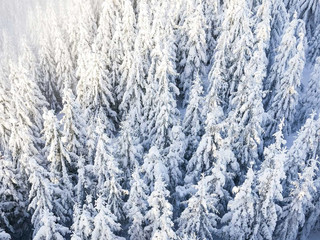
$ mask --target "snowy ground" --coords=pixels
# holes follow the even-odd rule
[[[311,234],[311,237],[310,235],[309,240],[320,240],[320,232],[315,233]]]

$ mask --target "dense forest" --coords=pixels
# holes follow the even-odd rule
[[[43,5],[33,5],[25,19],[25,35],[16,40],[3,30],[0,44],[0,239],[70,240],[218,240],[308,240],[310,233],[320,229],[320,120],[318,116],[320,107],[320,0],[54,0],[49,0]]]

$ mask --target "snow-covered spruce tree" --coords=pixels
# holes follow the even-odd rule
[[[185,155],[187,159],[190,159],[193,154],[196,150],[198,146],[202,136],[204,133],[204,117],[202,113],[203,108],[204,104],[203,93],[203,88],[201,83],[200,76],[197,74],[194,80],[192,88],[191,87],[190,101],[186,109],[186,113],[183,120],[183,125],[182,123],[184,133],[186,137],[187,143],[186,155]]]
[[[281,121],[278,132],[274,133],[275,141],[276,142],[264,149],[264,160],[261,165],[261,168],[257,174],[258,178],[257,189],[259,196],[257,209],[258,213],[258,219],[255,223],[253,228],[255,228],[254,239],[267,239],[271,240],[274,239],[273,234],[275,230],[277,222],[281,213],[281,208],[279,203],[283,200],[283,191],[282,182],[286,177],[284,166],[288,160],[286,148],[284,146],[286,143],[282,133],[283,121]]]
[[[58,223],[57,218],[53,212],[54,208],[54,200],[52,194],[56,189],[50,181],[49,178],[49,172],[33,159],[31,159],[30,164],[33,170],[30,176],[29,180],[32,186],[29,194],[30,202],[29,206],[29,210],[32,210],[32,217],[31,221],[33,225],[33,239],[48,239],[59,240],[63,238],[69,232],[68,228],[63,226]]]
[[[54,208],[55,214],[59,217],[61,222],[67,225],[70,224],[72,217],[73,195],[73,185],[71,181],[72,174],[74,174],[75,164],[71,159],[70,154],[64,146],[62,140],[62,135],[58,121],[52,110],[51,110],[44,114],[44,130],[43,128],[44,137],[46,141],[45,150],[47,157],[47,159],[50,164],[50,180],[57,190],[53,193],[54,195],[52,197],[54,201]]]
[[[54,60],[56,63],[56,70],[55,68],[57,86],[56,87],[59,92],[59,96],[63,94],[62,92],[66,87],[71,88],[75,93],[77,83],[76,76],[71,56],[68,47],[67,43],[66,38],[63,33],[61,27],[54,22],[53,25],[53,33],[54,55]]]
[[[227,110],[229,106],[229,101],[233,98],[232,94],[237,91],[239,83],[244,74],[244,68],[248,63],[252,55],[252,50],[254,39],[252,31],[252,13],[248,1],[242,0],[239,1],[231,0],[226,7],[224,15],[224,19],[221,26],[221,33],[218,39],[213,65],[209,74],[209,78],[210,88],[215,87],[214,91],[216,91],[221,102],[223,109]]]
[[[131,75],[130,69],[132,65],[132,62],[136,60],[133,49],[134,49],[134,46],[136,34],[136,20],[133,7],[131,0],[122,0],[121,15],[121,22],[119,32],[115,33],[112,43],[116,45],[111,45],[111,49],[112,55],[110,56],[120,56],[121,63],[117,69],[113,68],[115,71],[119,71],[120,75],[120,79],[115,79],[116,87],[115,89],[117,94],[117,100],[120,104],[127,89],[127,80]]]
[[[90,53],[90,54],[86,60],[86,69],[84,74],[80,78],[79,82],[77,86],[77,98],[81,106],[84,111],[87,121],[88,125],[88,131],[92,132],[94,127],[97,122],[99,118],[106,127],[106,133],[110,136],[112,136],[115,129],[116,113],[111,107],[114,103],[114,99],[112,95],[112,91],[111,84],[108,74],[105,68],[105,62],[102,55],[96,50]]]
[[[21,171],[27,172],[31,171],[26,157],[31,156],[36,158],[40,157],[39,152],[44,145],[43,141],[40,136],[40,133],[43,126],[42,109],[46,107],[47,103],[35,81],[23,65],[22,58],[18,65],[11,65],[10,82],[11,80],[11,94],[12,100],[10,108],[12,131],[9,141],[9,149],[11,152],[15,166],[21,167]]]
[[[144,172],[144,180],[146,183],[150,192],[151,191],[153,190],[153,186],[156,180],[157,171],[162,172],[163,172],[163,178],[168,185],[169,181],[168,171],[167,169],[164,162],[165,160],[161,154],[160,155],[159,149],[155,146],[153,146],[145,156],[143,161],[142,170],[143,174]]]
[[[155,175],[155,180],[153,189],[151,194],[148,199],[148,201],[150,208],[146,214],[147,224],[145,228],[147,239],[159,240],[164,239],[172,240],[177,238],[176,234],[173,228],[174,226],[172,221],[173,209],[172,205],[169,203],[168,199],[170,194],[166,187],[166,179],[168,178],[165,166],[162,167],[165,169],[156,168]]]
[[[87,194],[86,199],[86,200],[82,207],[77,204],[75,206],[73,221],[72,230],[71,240],[90,240],[94,227],[94,218],[97,214],[92,202],[92,196]]]
[[[301,115],[304,121],[312,112],[313,111],[315,111],[319,113],[320,109],[320,95],[319,97],[320,91],[320,55],[316,60],[311,76],[308,82],[308,85],[307,90],[304,96],[303,103],[303,107]]]
[[[182,174],[182,169],[181,169],[185,162],[184,156],[186,147],[185,142],[185,136],[182,130],[181,126],[174,126],[171,131],[170,136],[169,134],[171,144],[168,148],[168,152],[166,156],[165,157],[165,163],[168,170],[169,177],[170,179],[169,190],[175,190],[176,185],[180,185],[183,183]]]
[[[121,123],[121,127],[120,134],[117,140],[117,146],[116,150],[115,155],[118,160],[120,167],[124,173],[123,180],[124,181],[123,186],[128,189],[130,184],[130,179],[134,169],[136,166],[142,163],[143,155],[143,148],[140,143],[140,139],[135,132],[135,126],[136,125],[132,126],[131,119],[131,115],[128,115],[127,119]]]
[[[206,29],[205,27],[206,32],[207,52],[207,61],[211,61],[214,55],[214,52],[216,47],[217,39],[219,35],[221,30],[219,29],[220,25],[221,27],[222,19],[223,5],[220,0],[202,0],[204,8],[204,14],[206,22]]]
[[[306,24],[306,26],[308,37],[312,37],[315,29],[318,25],[320,22],[320,6],[318,1],[314,0],[286,0],[287,7],[291,13],[297,12],[299,18],[303,20]]]
[[[285,166],[286,171],[287,175],[287,180],[288,184],[296,179],[297,179],[299,172],[303,171],[310,159],[315,159],[319,154],[320,150],[319,146],[320,130],[320,121],[315,119],[315,112],[306,120],[306,122],[299,131],[297,136],[288,152],[289,160]]]
[[[303,171],[298,174],[298,179],[292,183],[290,194],[284,201],[285,205],[278,225],[276,235],[280,239],[289,240],[293,239],[297,239],[298,234],[300,229],[305,223],[307,210],[312,207],[312,203],[313,195],[315,190],[314,179],[317,171],[318,173],[317,160],[315,159],[310,159],[307,166]],[[303,237],[300,239],[308,239]]]
[[[317,28],[316,28],[314,36],[311,39],[309,43],[309,52],[308,54],[310,59],[312,63],[315,63],[318,56],[319,58],[320,56],[320,26],[319,24]]]
[[[227,239],[234,240],[239,239],[243,240],[247,239],[251,239],[252,235],[254,231],[254,225],[256,217],[256,208],[258,197],[254,189],[255,187],[255,174],[252,168],[249,168],[246,175],[246,179],[242,185],[233,189],[235,195],[234,199],[230,201],[228,205],[229,211],[223,218],[222,222],[226,223],[222,230],[224,235]]]
[[[26,202],[21,191],[21,180],[19,175],[17,169],[14,168],[13,163],[8,154],[3,154],[5,155],[0,156],[0,217],[0,223],[1,229],[5,230],[8,233],[12,234],[16,233],[15,226],[20,223],[24,218],[18,219],[18,217],[26,213],[22,209],[26,207]]]
[[[4,240],[11,240],[11,236],[2,229],[0,227],[0,238]]]
[[[97,214],[94,219],[94,228],[92,232],[92,236],[91,239],[94,240],[112,240],[114,239],[119,240],[123,240],[126,238],[119,237],[113,232],[117,232],[121,230],[121,226],[117,221],[117,217],[112,213],[110,209],[110,205],[107,202],[107,200],[103,193],[101,193],[96,202],[96,206],[95,208],[97,212]]]
[[[277,53],[276,49],[277,49],[280,43],[286,26],[289,20],[289,15],[287,11],[286,7],[283,1],[281,1],[271,0],[271,26],[270,43],[269,50],[270,48],[269,57],[270,64],[271,66],[274,62],[275,54]]]
[[[65,88],[63,94],[63,108],[61,112],[64,115],[60,121],[61,127],[62,125],[63,130],[62,132],[63,136],[62,140],[66,149],[70,152],[73,162],[78,163],[77,159],[82,155],[85,155],[85,150],[84,152],[86,137],[86,132],[85,134],[86,124],[81,109],[80,105],[76,99],[70,88]]]
[[[184,96],[184,107],[190,102],[190,93],[192,84],[197,75],[204,76],[206,70],[205,68],[207,60],[206,57],[206,51],[207,47],[206,45],[205,20],[203,10],[202,0],[186,1],[185,12],[182,14],[186,15],[183,25],[181,26],[180,35],[181,35],[178,44],[179,60],[178,67],[180,86],[182,90],[181,94]]]
[[[10,90],[6,85],[8,84],[5,82],[9,82],[7,77],[6,77],[4,72],[0,69],[0,140],[0,149],[3,151],[5,147],[7,147],[9,142],[11,130],[10,121],[10,106],[12,98],[11,99],[11,94]]]
[[[265,13],[258,12],[257,26],[255,30],[255,42],[253,46],[253,50],[252,57],[244,68],[243,75],[239,82],[237,92],[233,93],[229,108],[231,110],[226,120],[228,126],[227,129],[227,135],[231,141],[231,146],[238,161],[242,172],[237,173],[239,179],[244,177],[250,163],[251,162],[259,163],[259,156],[262,152],[262,148],[263,144],[262,139],[262,123],[264,111],[262,100],[262,93],[263,81],[266,75],[268,61],[266,56],[266,52],[269,40],[269,36],[270,30],[267,17],[261,15]],[[260,9],[258,6],[258,11],[264,11],[263,7],[268,7],[266,6],[260,6]]]
[[[176,106],[176,102],[175,97],[179,92],[173,81],[173,75],[174,71],[169,55],[167,47],[159,42],[152,51],[152,61],[148,77],[150,85],[147,87],[156,89],[156,92],[147,90],[146,97],[155,97],[154,102],[151,106],[147,105],[146,111],[148,114],[148,126],[147,126],[151,145],[157,145],[160,149],[164,149],[170,145],[169,137],[169,133],[173,126],[177,125],[179,122],[179,112]]]
[[[147,148],[156,144],[161,149],[165,149],[170,144],[168,135],[172,127],[179,123],[179,112],[176,106],[176,97],[179,93],[179,91],[175,84],[174,57],[173,27],[171,23],[171,17],[166,15],[169,10],[169,2],[165,1],[162,3],[155,3],[156,10],[152,27],[151,32],[154,42],[154,47],[151,52],[151,65],[148,74],[148,83],[144,102],[145,124],[141,127],[145,128],[145,145]]]
[[[296,14],[288,25],[282,38],[281,45],[277,48],[278,53],[275,58],[269,77],[267,90],[271,91],[267,97],[271,100],[266,102],[267,113],[271,116],[266,125],[265,137],[270,139],[276,129],[278,122],[283,118],[285,119],[283,132],[285,136],[291,133],[293,120],[298,102],[298,97],[302,73],[305,62],[305,37],[304,39],[305,31],[303,21],[296,19]]]
[[[195,185],[196,193],[186,202],[187,206],[185,210],[182,213],[178,220],[179,227],[178,229],[178,233],[180,237],[184,237],[186,239],[190,239],[194,234],[199,239],[207,239],[214,240],[213,234],[217,233],[217,229],[218,221],[220,220],[217,209],[215,207],[218,199],[216,194],[211,193],[211,181],[212,176],[206,176],[202,175],[201,180]]]
[[[39,37],[38,64],[39,70],[37,75],[36,80],[42,93],[50,105],[50,108],[58,112],[61,108],[59,100],[60,100],[58,94],[56,86],[56,67],[54,47],[51,40],[52,40],[49,32],[50,28],[48,25],[49,18],[46,20],[41,20],[41,24],[38,29],[44,29],[39,31]]]
[[[149,12],[148,3],[144,0],[138,2],[139,9],[139,13],[137,21],[137,26],[136,35],[134,43],[132,52],[128,54],[135,59],[131,59],[131,65],[126,64],[126,74],[122,78],[126,77],[126,86],[119,109],[122,113],[123,117],[131,111],[134,114],[130,117],[135,118],[131,121],[136,125],[141,125],[142,121],[141,117],[143,113],[143,107],[144,103],[143,100],[145,92],[147,75],[149,69],[150,63],[151,40],[150,35],[150,30],[151,26]]]
[[[124,220],[123,205],[123,197],[126,192],[122,188],[120,184],[123,174],[121,170],[119,169],[118,164],[113,155],[114,154],[111,140],[108,136],[105,131],[106,129],[102,122],[99,121],[97,128],[97,132],[99,135],[97,146],[96,155],[94,161],[94,170],[97,177],[97,184],[96,189],[97,195],[100,191],[104,191],[100,195],[103,199],[100,200],[106,203],[102,205],[104,206],[108,205],[111,211],[116,217],[118,221]]]
[[[94,40],[96,34],[97,28],[92,7],[90,0],[80,0],[75,3],[74,6],[77,7],[77,13],[78,17],[74,24],[78,25],[72,29],[77,32],[70,36],[75,38],[70,39],[71,43],[75,43],[75,50],[77,55],[73,59],[77,61],[76,75],[80,81],[88,76],[87,73],[88,67],[87,69],[87,64],[89,60],[91,51],[91,46]],[[78,92],[78,86],[77,89]]]
[[[148,207],[147,198],[148,189],[144,181],[141,177],[139,167],[140,166],[136,165],[132,175],[132,178],[130,182],[131,187],[130,190],[129,197],[127,201],[124,206],[124,208],[127,213],[128,218],[130,223],[130,226],[128,232],[131,240],[142,240],[146,239],[144,229],[146,222],[145,215]]]

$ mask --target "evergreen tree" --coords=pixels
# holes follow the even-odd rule
[[[151,194],[148,199],[148,201],[150,208],[146,215],[148,222],[147,226],[145,228],[146,233],[149,239],[157,240],[164,239],[178,239],[173,229],[172,214],[173,216],[172,210],[173,211],[172,205],[168,201],[169,196],[169,192],[166,188],[165,179],[167,176],[163,177],[163,173],[159,170],[156,172],[155,179],[154,188]]]
[[[87,240],[91,239],[92,234],[94,227],[94,218],[97,214],[95,209],[92,203],[92,197],[91,195],[87,195],[85,203],[82,208],[77,204],[76,206],[75,204],[75,209],[73,219],[72,232],[71,239],[74,240]]]
[[[53,208],[54,200],[52,195],[52,191],[56,191],[53,185],[49,180],[49,173],[33,159],[30,159],[31,161],[30,165],[33,167],[33,171],[30,176],[29,180],[32,186],[29,195],[30,200],[29,209],[33,210],[32,218],[31,221],[33,225],[33,239],[53,239],[57,240],[62,239],[67,234],[69,230],[65,227],[59,224],[56,217],[53,212]]]
[[[127,215],[130,222],[130,226],[128,232],[130,236],[130,240],[141,240],[146,239],[145,233],[144,231],[144,227],[146,223],[145,215],[147,210],[147,197],[148,189],[146,185],[140,175],[139,166],[136,165],[132,175],[130,191],[128,201],[125,203],[124,208],[128,214]]]
[[[124,219],[123,206],[123,201],[122,199],[125,192],[122,188],[120,184],[122,173],[118,166],[118,164],[113,155],[113,151],[110,139],[105,132],[105,126],[100,123],[97,127],[97,131],[99,135],[99,139],[97,144],[97,148],[96,155],[94,161],[94,169],[98,180],[96,188],[98,192],[103,190],[103,194],[101,195],[103,198],[103,202],[105,201],[107,205],[104,204],[100,207],[108,206],[113,214],[114,214],[119,221]]]
[[[174,126],[171,131],[170,138],[171,143],[169,147],[168,148],[168,153],[165,160],[168,171],[168,173],[170,177],[170,182],[169,189],[174,190],[177,185],[181,185],[183,181],[182,180],[182,173],[181,169],[185,162],[184,156],[186,147],[185,144],[185,136],[182,130],[181,126]]]
[[[26,212],[22,209],[26,207],[26,202],[23,196],[23,191],[20,177],[18,171],[14,167],[12,162],[7,153],[6,155],[0,156],[0,197],[0,223],[1,229],[9,233],[16,233],[15,227],[19,225],[25,216],[23,216]],[[22,215],[21,220],[18,218]]]
[[[84,150],[85,146],[86,134],[85,135],[86,124],[84,120],[80,105],[73,94],[71,89],[67,88],[64,91],[63,104],[63,108],[61,112],[63,116],[60,123],[63,127],[63,142],[65,147],[70,153],[72,159],[73,157],[73,162],[77,162],[78,157],[85,154]]]
[[[240,187],[236,187],[232,190],[235,194],[234,199],[230,201],[228,205],[229,211],[223,218],[222,221],[228,224],[223,227],[223,233],[226,238],[234,240],[237,239],[251,239],[252,235],[254,231],[254,225],[257,213],[256,214],[256,209],[258,197],[254,189],[255,187],[255,173],[251,167],[247,172],[246,179]]]
[[[186,158],[190,159],[193,154],[196,150],[200,142],[201,138],[204,133],[204,118],[202,112],[202,108],[204,104],[203,93],[203,88],[200,79],[199,75],[196,75],[193,85],[191,89],[190,102],[186,109],[186,113],[183,120],[183,124],[182,124],[187,141]]]
[[[314,179],[315,175],[318,170],[317,163],[315,159],[311,159],[306,167],[303,172],[299,173],[297,180],[292,183],[290,194],[284,201],[285,204],[277,230],[277,235],[281,239],[287,240],[292,239],[296,239],[298,235],[300,229],[305,223],[307,210],[312,206],[312,200],[315,187],[314,184]]]
[[[71,177],[73,173],[74,163],[71,161],[70,154],[65,148],[62,142],[62,136],[58,122],[58,121],[52,110],[44,114],[44,135],[46,142],[46,146],[45,151],[47,154],[47,159],[50,164],[50,177],[51,181],[59,191],[55,191],[56,196],[51,196],[55,199],[54,204],[55,211],[57,215],[63,223],[67,224],[71,221],[72,217],[73,193],[73,185],[71,181]]]
[[[77,88],[77,98],[82,108],[85,112],[85,116],[88,122],[89,128],[93,128],[97,121],[97,119],[101,119],[103,123],[107,127],[106,131],[109,136],[112,136],[115,129],[116,112],[110,107],[114,102],[111,85],[108,75],[105,69],[105,64],[103,59],[100,53],[96,52],[92,52],[86,60],[88,64],[86,62],[86,69],[84,75],[81,76]]]
[[[178,232],[180,236],[189,239],[194,235],[200,239],[214,239],[212,234],[217,233],[218,222],[219,220],[217,208],[213,207],[217,204],[217,195],[210,193],[211,176],[206,176],[206,178],[203,174],[201,179],[195,187],[196,192],[187,202],[187,207],[182,213],[178,220],[179,226]]]
[[[210,88],[215,88],[214,91],[218,92],[218,96],[224,110],[228,109],[229,101],[234,97],[230,96],[237,91],[239,83],[244,75],[244,69],[252,55],[252,50],[254,39],[252,31],[252,13],[248,2],[244,0],[238,1],[231,0],[226,7],[224,15],[224,19],[221,26],[222,30],[217,42],[216,51],[212,68],[209,75]]]
[[[258,207],[259,215],[259,221],[256,221],[254,228],[257,232],[253,235],[258,239],[273,239],[273,234],[276,227],[277,222],[281,213],[281,208],[279,204],[283,197],[283,193],[282,182],[286,177],[284,169],[284,166],[287,161],[287,157],[286,150],[283,146],[286,142],[283,137],[282,131],[283,125],[283,120],[280,124],[278,132],[274,134],[276,141],[264,150],[264,160],[261,166],[261,168],[258,174],[258,182],[257,187],[259,194],[259,203]]]
[[[105,199],[102,195],[98,197],[96,204],[96,208],[97,214],[94,219],[94,229],[92,233],[92,240],[110,240],[115,239],[119,240],[123,240],[125,239],[114,234],[114,232],[122,230],[120,224],[116,222],[117,217],[113,214],[111,212],[110,207],[108,204],[106,199]]]
[[[320,102],[319,95],[320,87],[319,83],[320,75],[320,58],[319,56],[316,60],[312,73],[308,82],[308,86],[303,101],[303,107],[301,115],[303,119],[306,119],[312,112],[313,111],[319,112],[319,106]]]
[[[131,123],[130,114],[127,119],[128,120],[123,121],[121,125],[121,129],[119,138],[117,140],[118,146],[116,150],[116,156],[119,160],[120,167],[124,173],[124,182],[125,180],[124,186],[128,187],[131,176],[134,169],[137,165],[142,163],[143,155],[143,149],[139,141],[139,136],[134,132],[135,130],[134,125],[133,127]]]
[[[278,53],[276,57],[269,76],[269,85],[268,89],[272,90],[270,100],[267,105],[268,113],[270,115],[270,119],[266,127],[266,131],[265,136],[270,138],[276,130],[277,123],[283,118],[285,119],[284,126],[284,135],[286,136],[291,133],[293,119],[298,101],[298,96],[300,85],[301,77],[305,62],[304,37],[305,32],[304,27],[304,23],[294,17],[293,19],[287,27],[282,39],[281,43],[278,49]]]
[[[319,35],[320,31],[320,25],[317,25],[319,26],[315,29],[315,33],[313,37],[314,38],[311,38],[309,45],[309,56],[312,63],[315,63],[318,56],[319,58],[320,54],[320,39]]]
[[[194,80],[197,76],[198,73],[201,77],[205,75],[205,68],[207,60],[206,55],[206,34],[204,30],[205,22],[205,17],[204,19],[202,0],[195,0],[186,2],[185,13],[186,17],[185,17],[183,25],[181,27],[181,37],[178,48],[180,52],[179,54],[180,62],[178,63],[178,67],[180,75],[180,88],[183,89],[182,93],[184,97],[184,103],[185,107],[191,99],[190,98],[190,93],[192,84]]]

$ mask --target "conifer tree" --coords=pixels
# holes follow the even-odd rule
[[[223,233],[226,238],[234,240],[237,239],[251,239],[252,235],[254,231],[254,225],[257,213],[256,212],[256,208],[258,197],[254,189],[255,187],[255,174],[252,168],[249,168],[246,175],[246,179],[242,185],[233,189],[233,191],[235,194],[234,199],[229,202],[228,207],[230,209],[228,213],[223,217],[222,222],[228,223],[223,228]]]
[[[204,105],[203,92],[203,88],[200,79],[199,75],[196,75],[193,85],[191,89],[190,102],[186,109],[186,113],[184,117],[182,126],[183,126],[185,136],[187,141],[186,158],[190,159],[193,154],[196,150],[198,146],[202,136],[204,133],[204,117],[202,113],[202,108]]]
[[[52,196],[54,200],[54,207],[57,215],[63,223],[67,224],[71,221],[72,217],[73,193],[73,185],[71,181],[71,177],[73,173],[74,174],[73,170],[75,167],[75,163],[73,163],[70,157],[70,153],[66,150],[62,142],[62,136],[58,122],[58,121],[52,110],[51,110],[44,114],[44,137],[46,141],[46,146],[45,151],[47,155],[47,159],[50,164],[50,179],[57,189],[54,194],[58,194],[56,196]]]
[[[140,240],[146,239],[145,233],[144,231],[144,227],[146,223],[145,215],[148,207],[147,198],[148,189],[146,185],[140,175],[139,166],[136,166],[133,172],[131,182],[131,186],[128,201],[125,203],[124,208],[128,214],[128,217],[130,222],[130,226],[128,232],[130,236],[130,240]]]
[[[210,193],[211,176],[206,176],[206,178],[203,174],[201,179],[195,187],[196,192],[187,202],[187,207],[182,213],[178,220],[179,226],[178,232],[180,236],[189,239],[194,235],[200,239],[214,239],[212,234],[217,233],[217,227],[219,219],[217,210],[215,206],[217,203],[217,195]]]
[[[304,23],[294,17],[292,21],[288,25],[284,34],[280,45],[278,49],[278,53],[276,57],[269,76],[269,85],[268,89],[274,89],[271,93],[270,100],[267,104],[268,113],[271,118],[267,124],[266,129],[266,137],[271,137],[276,130],[277,123],[283,118],[285,119],[283,132],[285,136],[291,133],[292,125],[295,112],[298,101],[298,96],[300,85],[301,77],[305,62],[304,37],[305,34]]]
[[[312,73],[308,82],[307,90],[306,91],[303,101],[303,107],[301,115],[303,119],[306,119],[312,112],[313,111],[319,112],[319,108],[320,100],[319,95],[320,87],[319,83],[320,75],[320,58],[319,56],[316,60]]]
[[[283,193],[282,182],[286,177],[284,169],[284,166],[287,161],[287,155],[285,147],[283,147],[286,143],[283,136],[282,131],[283,125],[283,121],[281,121],[278,132],[274,134],[275,138],[275,143],[265,148],[264,153],[264,160],[258,173],[258,181],[257,188],[259,195],[259,202],[258,207],[259,215],[258,220],[255,224],[254,229],[256,229],[256,233],[253,235],[258,239],[273,239],[273,234],[275,230],[277,222],[281,213],[281,208],[279,204],[283,199]]]
[[[96,202],[96,207],[97,214],[94,219],[94,229],[92,233],[92,240],[110,240],[114,239],[119,240],[124,240],[124,238],[120,237],[119,237],[113,233],[121,230],[121,228],[120,224],[116,222],[117,217],[113,214],[111,212],[110,207],[108,204],[106,199],[105,199],[103,195],[99,196]]]
[[[87,120],[90,131],[94,131],[92,129],[99,118],[106,126],[107,135],[112,136],[115,129],[116,112],[110,107],[115,103],[111,91],[111,85],[105,66],[104,60],[100,53],[93,51],[88,57],[88,63],[86,66],[85,74],[81,77],[79,82],[77,86],[77,98],[83,110],[85,110],[85,116]]]
[[[308,209],[312,206],[312,202],[313,194],[315,189],[314,182],[314,178],[318,170],[317,163],[315,159],[310,159],[306,167],[303,172],[299,173],[298,179],[293,182],[291,188],[290,195],[284,200],[285,206],[283,207],[283,211],[281,215],[281,220],[278,225],[277,232],[277,236],[282,239],[287,240],[292,239],[296,239],[298,235],[299,228],[303,227],[305,223],[306,219],[306,213]]]
[[[172,214],[173,209],[168,200],[170,194],[166,187],[165,179],[167,176],[163,177],[163,173],[161,171],[157,170],[155,177],[155,181],[153,190],[151,194],[148,199],[148,201],[150,208],[146,215],[147,220],[148,218],[148,224],[145,228],[146,233],[149,239],[159,240],[162,239],[178,239],[173,229]]]
[[[206,45],[206,34],[204,29],[205,23],[205,19],[203,13],[203,6],[201,0],[195,0],[186,2],[185,13],[186,17],[185,17],[183,25],[181,27],[181,37],[178,48],[180,52],[179,54],[180,62],[178,63],[178,67],[180,75],[180,88],[183,89],[182,93],[184,97],[184,103],[185,107],[191,99],[190,98],[190,93],[192,84],[198,73],[202,77],[205,73],[205,68],[207,60],[206,53],[207,46]]]
[[[224,110],[228,109],[229,102],[232,98],[232,94],[237,91],[239,83],[244,74],[244,69],[251,57],[254,38],[252,31],[252,13],[248,2],[243,0],[237,1],[232,0],[228,2],[224,15],[224,19],[221,26],[222,30],[217,42],[216,52],[214,58],[214,62],[209,75],[210,88],[215,87],[214,91],[218,92],[218,96]]]
[[[102,198],[104,198],[100,200],[107,203],[100,206],[109,206],[110,210],[116,217],[118,221],[122,220],[124,219],[123,206],[123,196],[125,193],[120,184],[121,178],[123,174],[119,168],[118,163],[115,159],[113,155],[114,154],[111,143],[110,139],[105,132],[105,126],[100,123],[97,127],[97,131],[99,135],[99,139],[97,145],[96,155],[94,161],[94,167],[98,182],[96,188],[98,192],[103,190]]]
[[[73,219],[72,232],[71,239],[74,240],[87,240],[91,239],[92,234],[94,227],[94,218],[97,214],[92,202],[92,197],[91,195],[87,195],[86,200],[82,207],[81,207],[77,204],[75,207]]]
[[[61,112],[63,115],[62,120],[61,118],[60,123],[63,127],[63,141],[65,148],[69,151],[74,162],[77,162],[78,157],[85,154],[84,150],[85,146],[86,134],[85,135],[86,124],[83,115],[81,111],[81,107],[75,97],[70,88],[66,88],[64,91],[63,104],[63,108]]]

